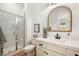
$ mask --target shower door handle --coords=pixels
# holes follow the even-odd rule
[[[16,32],[13,32],[13,35],[16,35]]]

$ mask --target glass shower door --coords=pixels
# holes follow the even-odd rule
[[[16,39],[16,49],[18,49],[23,48],[25,43],[24,40],[24,18],[22,17],[17,16],[16,19],[16,32],[17,30]]]
[[[2,29],[3,33],[5,37],[6,42],[4,43],[3,50],[3,54],[5,54],[16,50],[16,48],[15,45],[16,47],[15,41],[16,37],[15,37],[14,33],[16,30],[16,16],[12,15],[12,14],[0,11],[0,25]]]
[[[6,39],[5,38],[6,42],[4,43],[3,50],[3,54],[6,54],[17,50],[18,49],[23,48],[25,43],[24,42],[24,17],[17,16],[7,12],[0,11],[0,26],[2,29],[4,35]]]

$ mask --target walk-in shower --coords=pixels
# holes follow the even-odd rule
[[[24,47],[25,41],[24,37],[25,39],[24,35],[25,37],[24,32],[25,34],[24,30],[25,32],[24,27],[25,29],[24,24],[25,24],[24,21],[24,17],[17,15],[4,11],[0,10],[0,25],[4,34],[4,35],[6,39],[5,38],[6,42],[4,43],[3,50],[3,55],[11,52]]]

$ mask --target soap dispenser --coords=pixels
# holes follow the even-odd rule
[[[67,39],[70,39],[70,34],[68,32],[67,37]]]

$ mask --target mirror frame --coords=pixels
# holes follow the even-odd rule
[[[70,8],[66,6],[58,6],[54,8],[54,9],[49,12],[48,17],[47,23],[48,25],[47,26],[48,32],[72,32],[72,12]],[[56,9],[62,7],[67,8],[70,12],[70,30],[65,31],[57,30],[51,30],[51,28],[49,26],[49,19],[50,21],[49,16],[51,13],[52,12]]]

